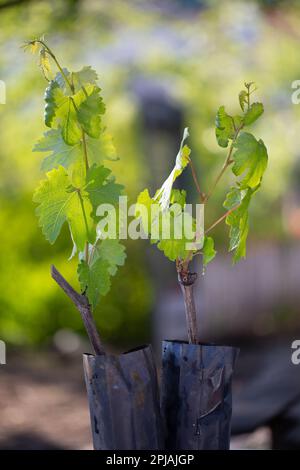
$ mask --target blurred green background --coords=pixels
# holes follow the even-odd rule
[[[75,71],[88,64],[97,70],[107,106],[106,123],[113,136],[121,161],[115,165],[114,170],[133,202],[138,194],[151,180],[156,153],[163,161],[163,133],[158,129],[149,136],[142,117],[146,111],[141,99],[141,88],[158,83],[183,114],[183,125],[190,128],[190,144],[204,190],[208,188],[211,179],[223,162],[225,152],[218,147],[214,135],[214,121],[217,108],[222,104],[234,112],[238,110],[237,95],[245,81],[254,81],[258,84],[257,98],[265,103],[265,114],[255,129],[255,135],[265,141],[270,159],[263,190],[255,200],[251,215],[251,240],[293,243],[300,237],[297,222],[289,228],[284,215],[284,202],[298,182],[294,177],[300,156],[299,145],[300,107],[291,103],[291,82],[300,77],[300,6],[298,1],[137,1],[54,0],[32,1],[0,1],[0,80],[6,81],[7,103],[0,106],[0,286],[0,338],[16,346],[32,346],[51,343],[53,334],[63,327],[83,332],[80,316],[49,275],[50,264],[54,263],[76,287],[75,264],[67,260],[71,250],[68,232],[64,230],[55,246],[50,246],[44,239],[35,218],[32,193],[42,175],[40,169],[41,155],[30,151],[44,130],[43,115],[43,95],[46,84],[34,56],[25,53],[20,46],[24,41],[45,34],[46,39],[64,65]],[[128,256],[126,266],[120,269],[109,295],[103,300],[96,313],[97,323],[105,340],[116,345],[131,345],[150,339],[150,317],[156,295],[151,271],[145,254],[147,242],[127,242]],[[210,212],[206,213],[207,225],[221,214],[225,187],[231,182],[229,173],[211,203]],[[215,233],[219,253],[227,250],[227,229],[223,227]],[[157,180],[163,181],[172,165],[173,154],[164,163]],[[147,248],[150,258],[156,248]],[[175,138],[177,146],[181,136],[179,132]]]

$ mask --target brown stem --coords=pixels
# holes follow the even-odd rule
[[[202,192],[200,188],[199,182],[198,180],[196,171],[191,158],[189,158],[189,161],[192,174],[193,178],[196,188],[197,191],[200,197],[200,201],[203,202],[205,201],[205,196]]]
[[[234,149],[234,145],[239,134],[239,133],[243,127],[242,123],[241,126],[236,129],[235,134],[229,149],[228,154],[221,170],[214,182],[211,188],[207,194],[204,202],[206,203],[211,196],[219,182],[226,170],[233,162],[231,158]]]
[[[211,188],[206,197],[205,201],[206,203],[211,196],[217,185],[228,167],[232,162],[231,160],[231,156],[233,149],[233,144],[230,148],[228,155],[224,164],[220,172],[214,182]]]
[[[85,165],[86,173],[87,175],[89,168],[89,163],[88,159],[87,146],[85,133],[83,129],[82,130],[82,138],[83,152]],[[88,264],[89,261],[89,246],[88,242],[86,242],[85,247],[85,259]]]
[[[86,171],[87,173],[89,169],[88,155],[87,152],[87,146],[85,133],[83,129],[82,130],[82,139],[83,147],[84,159]]]
[[[50,48],[43,40],[40,39],[35,41],[35,42],[41,44],[54,61],[56,65],[64,79],[66,84],[67,84],[70,89],[72,94],[74,94],[74,88],[72,84],[68,79],[62,67],[61,66],[52,50]]]
[[[51,269],[51,275],[52,277],[62,289],[75,305],[79,312],[82,318],[87,334],[97,356],[105,354],[94,320],[91,310],[91,308],[85,295],[80,294],[76,291],[73,288],[64,278],[52,264]]]
[[[195,281],[197,277],[197,274],[188,272],[178,271],[178,281],[181,287],[182,293],[184,298],[186,317],[188,340],[190,344],[198,344],[199,340],[197,322],[197,316],[195,303],[193,290],[193,286]]]
[[[240,204],[237,205],[225,213],[218,219],[207,229],[205,230],[205,234],[207,234],[209,232],[225,219],[225,218],[233,212],[240,207]]]
[[[90,236],[89,230],[86,213],[85,210],[82,195],[80,189],[77,192],[79,198],[82,211],[85,225],[87,237],[87,240],[89,240]],[[86,263],[89,263],[89,244],[87,241],[85,244],[85,259]]]

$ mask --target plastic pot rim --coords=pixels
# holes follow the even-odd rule
[[[146,349],[152,349],[152,345],[150,344],[143,344],[145,345],[138,346],[128,350],[121,353],[109,353],[98,355],[91,353],[83,353],[82,355],[85,357],[95,357],[93,358],[100,357],[100,358],[107,357],[119,357],[127,355],[132,353],[139,352]]]
[[[175,339],[173,340],[169,339],[165,339],[161,342],[164,343],[177,344],[186,345],[192,347],[204,347],[202,346],[216,348],[216,347],[220,347],[228,349],[239,349],[239,348],[235,346],[231,346],[222,344],[213,343],[209,342],[201,342],[203,341],[196,343],[190,343],[186,340],[179,340]]]

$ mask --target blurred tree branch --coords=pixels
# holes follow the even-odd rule
[[[31,0],[12,0],[1,3],[0,4],[0,9],[3,9],[8,8],[13,6],[17,6],[17,5],[25,3],[29,3]]]

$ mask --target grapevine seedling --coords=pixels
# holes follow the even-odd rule
[[[202,191],[191,155],[191,150],[185,142],[188,137],[188,128],[185,129],[174,167],[168,178],[152,198],[147,188],[139,194],[137,201],[136,217],[141,221],[144,231],[150,239],[164,254],[168,259],[176,263],[178,278],[184,298],[189,342],[197,344],[200,340],[198,330],[193,288],[197,274],[190,271],[190,264],[195,256],[202,255],[204,269],[216,254],[213,238],[209,235],[218,224],[225,220],[230,229],[229,234],[229,251],[233,251],[233,259],[234,263],[246,256],[246,242],[249,230],[248,209],[253,196],[261,186],[262,178],[267,166],[268,156],[266,148],[262,140],[258,140],[249,132],[244,130],[256,121],[264,112],[263,104],[258,102],[251,103],[251,96],[256,89],[254,83],[245,83],[245,88],[239,93],[240,115],[229,115],[226,111],[224,105],[220,107],[217,113],[215,130],[217,142],[220,147],[228,149],[224,163],[219,173],[209,189],[206,193]],[[185,221],[189,220],[192,216],[186,209],[186,191],[172,188],[174,183],[186,167],[190,167],[200,203],[206,207],[217,185],[228,168],[230,167],[235,178],[235,184],[228,190],[223,206],[227,211],[208,228],[204,229],[204,235],[200,249],[195,242],[194,248],[190,248],[191,239],[183,234],[180,238],[175,236],[175,230],[171,231],[169,239],[162,236],[162,228],[167,219],[173,221],[173,227],[180,224],[183,226]],[[142,216],[139,204],[147,207],[148,217]],[[196,221],[192,219],[192,225],[196,226]],[[195,232],[193,236],[196,242]]]
[[[125,247],[116,239],[104,239],[103,234],[97,230],[97,206],[105,203],[116,205],[124,187],[116,183],[110,169],[103,165],[104,160],[118,160],[110,135],[103,125],[103,116],[105,112],[105,105],[97,82],[98,78],[96,72],[87,65],[77,72],[71,72],[61,66],[56,56],[46,43],[43,37],[27,42],[24,47],[34,53],[38,53],[42,72],[48,83],[45,93],[45,104],[44,121],[49,129],[37,143],[33,150],[47,154],[42,164],[42,170],[46,172],[46,177],[40,183],[34,194],[34,202],[38,204],[36,212],[44,235],[51,244],[55,243],[64,224],[68,224],[73,247],[71,257],[78,255],[78,276],[82,293],[76,292],[53,265],[51,270],[52,276],[77,307],[81,315],[90,340],[96,354],[103,354],[104,350],[97,331],[92,313],[102,296],[106,295],[110,288],[111,278],[125,261]],[[52,64],[58,70],[53,76]]]

